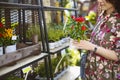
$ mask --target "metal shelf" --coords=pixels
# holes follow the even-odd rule
[[[16,3],[10,3],[4,2],[0,2],[0,6],[1,8],[14,9],[34,9],[38,8],[37,9],[41,7],[38,5],[25,4],[22,4],[18,3],[20,4]]]
[[[62,11],[66,10],[73,11],[77,11],[79,9],[69,8],[59,7],[49,6],[51,7],[45,6],[44,5],[43,10],[47,10],[48,11],[49,10],[54,11],[52,10],[57,11]]]
[[[68,48],[70,43],[68,42],[66,43],[65,43],[57,48],[53,49],[50,50],[50,54],[53,54],[58,52],[62,50],[67,48],[67,46]]]
[[[44,11],[54,11],[52,10],[57,11],[62,11],[66,10],[73,11],[77,11],[78,9],[69,8],[59,7],[49,6],[51,7],[47,6],[44,6],[42,7],[39,5],[25,4],[18,3],[20,4],[16,3],[10,3],[4,2],[0,2],[0,6],[1,8],[14,9],[39,9],[43,8]]]
[[[21,69],[29,65],[42,59],[44,59],[49,55],[46,53],[41,53],[41,54],[33,56],[28,57],[21,60],[17,61],[15,65],[11,66],[6,67],[8,66],[5,67],[1,67],[0,70],[0,76],[2,76],[9,73],[19,69]]]

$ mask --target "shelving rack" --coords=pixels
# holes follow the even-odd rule
[[[51,61],[51,54],[57,52],[59,52],[64,49],[68,47],[69,45],[70,44],[63,45],[63,46],[59,48],[54,50],[50,50],[49,47],[48,40],[48,36],[46,23],[45,16],[45,11],[65,11],[63,10],[75,11],[75,15],[77,16],[77,13],[78,9],[76,9],[76,5],[75,4],[75,0],[73,0],[74,2],[74,6],[75,8],[69,9],[70,8],[57,7],[51,6],[47,7],[49,6],[44,6],[43,4],[43,0],[36,0],[37,2],[37,4],[20,4],[23,3],[19,1],[18,0],[19,4],[16,3],[12,3],[0,2],[0,8],[3,9],[3,8],[6,9],[17,9],[19,14],[19,29],[20,27],[21,29],[20,25],[21,27],[21,22],[23,25],[23,32],[22,34],[20,30],[19,32],[20,36],[20,41],[26,42],[26,35],[24,35],[26,27],[25,29],[25,10],[37,10],[38,12],[38,19],[40,27],[41,37],[42,45],[42,49],[41,53],[42,52],[39,56],[39,57],[37,56],[31,57],[24,59],[21,61],[20,61],[22,65],[20,66],[16,65],[12,67],[13,66],[9,67],[6,67],[6,69],[10,69],[8,68],[12,69],[8,71],[9,72],[3,73],[5,71],[1,70],[0,71],[1,75],[4,74],[6,74],[13,71],[17,69],[20,69],[37,61],[43,59],[45,60],[45,65],[48,66],[46,65],[50,65],[47,67],[46,68],[46,70],[47,80],[49,80],[49,76],[51,79],[52,80],[53,80],[52,68]],[[48,67],[49,67],[50,72],[50,76],[47,71],[48,69]],[[21,17],[20,15],[23,15],[22,18],[23,18],[23,22],[22,22],[21,21]],[[25,60],[28,62],[24,63],[24,61]],[[33,59],[34,60],[29,60],[29,59]],[[0,68],[0,69],[4,69],[2,68]],[[45,55],[42,55],[43,54]],[[48,61],[48,64],[47,63]]]
[[[16,64],[12,66],[1,67],[0,70],[0,76],[2,76],[8,74],[9,74],[15,71],[23,68],[26,67],[31,64],[40,60],[44,59],[45,63],[46,66],[47,64],[47,55],[48,57],[47,53],[41,53],[40,55],[32,56],[29,57],[16,62]],[[46,70],[47,72],[47,67]],[[48,75],[48,72],[47,73]]]
[[[25,24],[25,20],[26,22],[25,17],[25,11],[28,10],[34,10],[38,11],[38,22],[40,26],[41,37],[42,41],[41,39],[42,47],[41,52],[39,52],[40,54],[38,55],[30,56],[22,59],[16,62],[17,63],[11,66],[6,66],[0,67],[0,79],[6,78],[5,77],[5,75],[9,74],[17,70],[21,70],[23,68],[32,64],[41,60],[44,60],[44,62],[46,73],[47,80],[49,80],[49,75],[48,70],[49,72],[48,67],[48,53],[44,53],[47,51],[45,51],[44,38],[43,34],[44,34],[41,21],[42,21],[41,18],[41,6],[39,5],[23,4],[14,3],[0,2],[0,9],[3,10],[1,9],[6,10],[8,10],[8,12],[11,10],[16,10],[18,11],[17,16],[18,14],[18,20],[19,18],[18,23],[18,27],[23,29],[22,30],[21,32],[19,29],[18,33],[19,33],[20,42],[24,42],[25,44],[26,40],[25,29],[26,29]],[[5,25],[9,25],[7,21],[6,23],[7,20],[5,20]],[[7,15],[7,19],[8,18],[10,19],[10,15],[9,18]],[[2,17],[1,15],[0,17]]]
[[[51,54],[53,54],[57,52],[59,52],[64,49],[68,47],[70,45],[68,44],[64,45],[61,47],[54,50],[50,50],[49,48],[48,41],[48,35],[50,34],[47,34],[47,28],[45,18],[45,17],[44,13],[45,15],[44,11],[48,10],[46,11],[65,11],[63,10],[75,11],[75,16],[77,16],[77,12],[78,10],[76,8],[75,1],[76,0],[72,0],[74,1],[74,6],[75,8],[70,9],[68,8],[58,7],[60,8],[56,7],[51,6],[53,7],[44,7],[43,2],[43,0],[39,0],[42,1],[38,4],[41,5],[42,10],[41,8],[43,18],[43,22],[45,31],[45,39],[47,47],[46,51],[47,49],[47,53],[49,53],[49,57],[47,58],[49,58],[49,62],[50,72],[51,80],[53,80],[52,68],[51,61]],[[61,1],[62,3],[62,0]],[[62,16],[63,16],[63,15],[62,14]]]

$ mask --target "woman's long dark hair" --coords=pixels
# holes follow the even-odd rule
[[[119,13],[120,13],[120,0],[105,0],[108,2],[112,4],[114,5],[112,6],[114,6],[116,11]]]

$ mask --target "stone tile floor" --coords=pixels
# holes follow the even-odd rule
[[[66,73],[62,75],[58,80],[76,80],[77,76],[78,77],[80,73],[80,67],[78,66],[70,66],[69,69],[65,72]]]

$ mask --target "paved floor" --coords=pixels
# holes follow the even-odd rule
[[[61,76],[58,80],[74,80],[79,76],[80,72],[80,67],[76,66],[72,67],[68,67],[70,68],[66,71],[66,73]]]

